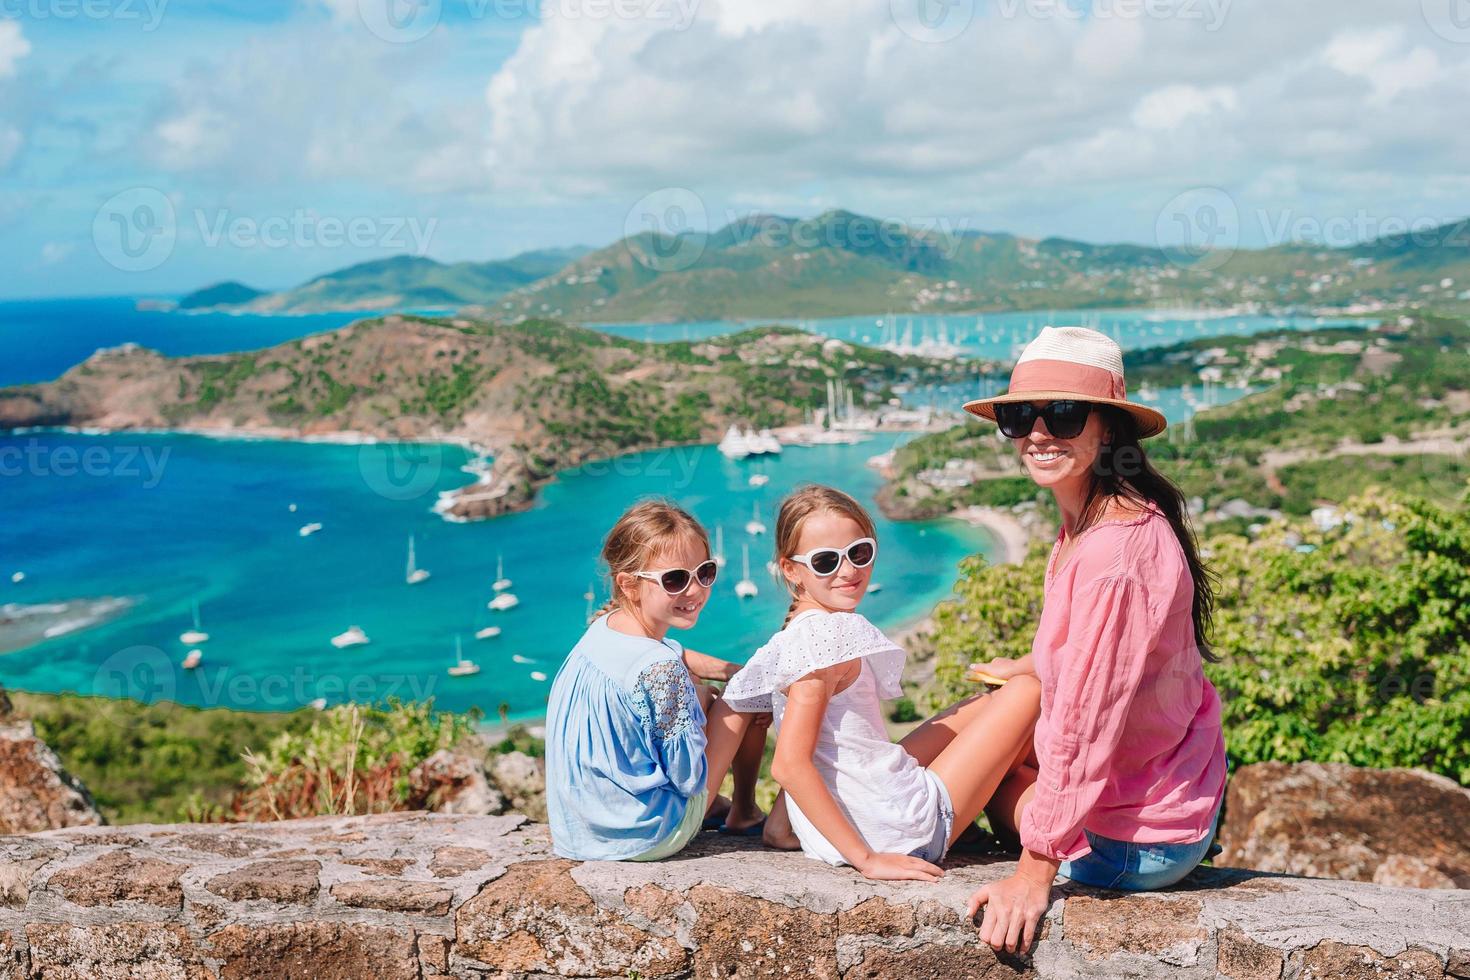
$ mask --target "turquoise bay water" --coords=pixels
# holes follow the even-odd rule
[[[890,434],[859,445],[788,449],[778,461],[730,463],[709,446],[633,455],[563,474],[528,512],[470,525],[447,524],[429,510],[437,493],[466,483],[463,450],[436,446],[355,446],[215,440],[187,436],[0,433],[0,607],[106,596],[131,596],[133,609],[114,621],[0,656],[0,683],[19,689],[81,692],[253,709],[288,708],[322,697],[330,701],[433,697],[446,709],[510,707],[513,716],[534,717],[543,708],[548,678],[582,630],[601,536],[630,501],[651,492],[674,496],[710,527],[723,523],[729,565],[688,645],[741,662],[780,624],[787,602],[764,570],[771,537],[750,538],[742,530],[757,502],[769,527],[780,496],[803,481],[830,482],[855,494],[879,515],[882,551],[875,579],[885,585],[863,607],[879,624],[892,629],[920,616],[950,592],[960,558],[991,547],[987,535],[953,521],[901,525],[882,520],[871,500],[880,480],[864,462],[909,437]],[[101,347],[132,341],[176,355],[252,349],[343,325],[359,314],[289,317],[176,314],[136,310],[131,298],[0,303],[0,386],[52,378]],[[975,356],[1004,357],[1043,322],[1081,322],[1085,315],[987,315],[983,332],[973,317],[946,317],[947,328]],[[1143,313],[1085,314],[1130,347],[1172,342],[1198,330],[1194,320],[1150,319]],[[658,340],[723,333],[743,325],[726,322],[699,325],[607,327],[612,332]],[[808,329],[857,341],[881,339],[873,317],[805,322]],[[497,554],[502,554],[521,607],[504,613],[486,611]],[[1232,318],[1202,321],[1205,334],[1313,326],[1316,321]],[[180,670],[194,601],[211,636],[199,670]],[[743,602],[734,596],[742,542],[751,543],[752,575],[761,597]],[[417,587],[403,583],[408,535],[433,578]],[[914,393],[914,401],[952,409],[973,393],[954,387]],[[477,677],[449,678],[456,636],[483,669]],[[1176,423],[1194,410],[1178,390],[1160,392],[1156,403]],[[328,640],[351,625],[361,625],[373,643],[338,651]],[[937,318],[915,318],[914,339],[937,333]],[[475,631],[501,625],[502,636],[479,642]],[[317,520],[325,529],[304,539],[297,528]],[[772,478],[763,489],[746,484],[757,470]],[[1221,402],[1243,393],[1215,392]]]
[[[878,516],[882,549],[875,578],[885,587],[864,602],[864,611],[889,629],[923,615],[951,589],[961,558],[990,547],[987,536],[953,520],[902,525],[881,519],[871,498],[880,480],[864,461],[904,438],[890,434],[856,446],[790,447],[777,461],[732,463],[711,447],[689,447],[623,457],[563,474],[528,512],[471,524],[447,524],[429,510],[437,491],[464,484],[464,452],[453,447],[312,445],[199,438],[38,432],[0,435],[0,485],[7,517],[0,526],[0,602],[40,603],[83,596],[126,595],[137,601],[127,616],[0,657],[0,680],[18,690],[83,692],[252,709],[293,707],[323,696],[329,701],[433,697],[445,709],[480,707],[492,716],[503,701],[515,716],[535,716],[543,709],[550,676],[583,629],[601,536],[630,502],[649,493],[672,495],[712,529],[722,523],[729,562],[697,628],[682,638],[695,649],[741,662],[780,625],[788,602],[765,571],[772,537],[750,537],[743,529],[757,503],[768,527],[780,497],[803,481],[830,481],[857,495]],[[194,600],[210,637],[198,670],[180,670]],[[498,553],[521,606],[506,612],[487,611]],[[746,542],[760,597],[742,601],[733,595]],[[483,671],[468,678],[448,678],[456,635]],[[433,577],[419,586],[404,584],[408,535],[414,534],[418,561]],[[352,624],[362,626],[373,642],[338,651],[328,641]],[[501,637],[478,641],[473,633],[490,624],[504,628]],[[303,539],[297,529],[321,521],[324,530]],[[748,487],[752,472],[769,474],[768,486]],[[28,576],[20,585],[8,580],[17,569]]]

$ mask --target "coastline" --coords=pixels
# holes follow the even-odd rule
[[[983,506],[968,506],[953,510],[949,516],[989,532],[1001,548],[998,564],[1020,564],[1024,561],[1033,537],[1032,533],[1015,514],[1008,510]]]

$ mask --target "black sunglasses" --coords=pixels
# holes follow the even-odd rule
[[[680,595],[687,590],[691,582],[697,580],[702,587],[709,588],[716,581],[718,566],[715,560],[709,559],[699,565],[693,570],[679,568],[651,571],[640,571],[633,573],[636,577],[658,582],[667,594],[674,596]]]
[[[1071,400],[1060,400],[1047,403],[1039,408],[1030,402],[1003,402],[995,405],[995,417],[1001,431],[1006,437],[1014,439],[1024,438],[1032,433],[1038,418],[1045,421],[1048,432],[1054,437],[1060,439],[1073,439],[1081,434],[1094,407],[1091,402]]]

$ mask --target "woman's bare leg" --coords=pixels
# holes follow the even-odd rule
[[[1000,787],[1024,762],[1031,742],[1040,704],[1040,683],[1034,676],[1021,675],[975,703],[970,699],[955,706],[951,718],[965,717],[965,723],[927,767],[943,781],[956,812],[951,843],[967,828],[990,802]],[[922,751],[941,736],[932,732]]]

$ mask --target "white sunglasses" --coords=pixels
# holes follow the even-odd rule
[[[874,539],[865,537],[852,542],[844,548],[818,548],[804,554],[791,556],[790,560],[806,565],[815,575],[823,578],[832,576],[838,571],[844,558],[855,568],[864,568],[872,565],[876,557],[877,543]]]
[[[718,573],[718,565],[713,559],[709,559],[692,569],[676,568],[660,570],[642,570],[634,572],[635,577],[659,583],[666,593],[671,596],[682,595],[695,580],[702,586],[708,588],[713,585]]]

